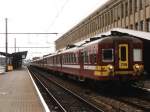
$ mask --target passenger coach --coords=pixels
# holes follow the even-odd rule
[[[112,33],[112,35],[98,38],[100,37],[94,38],[98,40],[90,41],[88,41],[82,45],[61,51],[52,55],[47,56],[43,58],[43,64],[40,64],[40,67],[43,67],[48,69],[52,71],[59,72],[66,75],[78,78],[83,81],[85,78],[96,80],[139,80],[142,74],[144,69],[143,64],[143,44],[141,40],[136,38],[129,35],[117,35]]]

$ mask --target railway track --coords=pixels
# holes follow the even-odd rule
[[[107,92],[99,91],[100,94],[105,94],[105,96],[107,96],[109,98],[120,102],[120,105],[126,105],[124,104],[131,106],[129,107],[134,108],[135,111],[150,112],[150,93],[149,91],[142,88],[132,86],[118,90],[112,88],[112,90],[106,93]]]
[[[130,95],[129,95],[125,97],[120,97],[115,99],[119,99],[118,100],[133,106],[134,107],[135,107],[143,111],[150,112],[150,92],[143,89],[142,88],[132,87],[130,91]]]
[[[43,97],[49,108],[49,110],[56,112],[54,111],[58,112],[57,111],[61,112],[65,112],[64,108],[62,108],[62,107],[57,101],[54,97],[49,91],[45,85],[46,84],[42,84],[44,83],[40,81],[40,80],[32,70],[31,68],[28,68],[30,73],[31,73],[31,74],[33,78],[41,93]]]
[[[145,111],[149,112],[150,110],[150,93],[145,91],[143,91],[140,89],[133,88],[127,89],[122,92],[121,90],[120,95],[117,94],[117,92],[120,92],[116,90],[116,92],[110,92],[98,91],[98,88],[94,90],[92,89],[86,89],[89,88],[87,84],[85,86],[84,84],[80,85],[76,84],[76,81],[74,85],[78,87],[72,87],[72,85],[73,81],[59,81],[63,79],[61,79],[57,77],[57,79],[53,78],[52,80],[58,80],[57,82],[64,86],[70,90],[75,92],[77,94],[84,97],[87,100],[91,102],[98,107],[104,109],[104,111],[109,112],[116,112],[114,111],[121,112],[145,112]],[[52,78],[52,77],[54,77],[49,74],[43,73],[45,74]],[[37,71],[40,72],[42,71]],[[70,83],[65,83],[68,82]],[[130,92],[125,92],[128,91]],[[71,85],[71,89],[70,87]],[[114,91],[113,89],[112,91]],[[75,89],[72,89],[73,88]]]
[[[51,111],[62,112],[104,112],[103,110],[96,107],[96,106],[89,102],[84,99],[71,91],[64,87],[53,81],[49,78],[40,75],[39,72],[37,72],[34,70],[30,68],[29,69],[32,75],[35,79],[39,87],[39,84],[42,91],[43,94],[44,93],[44,95],[49,108],[50,108]],[[43,89],[44,91],[43,93]],[[47,100],[48,99],[50,100]]]

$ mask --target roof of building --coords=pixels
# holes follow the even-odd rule
[[[25,59],[27,55],[27,51],[22,51],[24,52],[16,52],[11,54],[3,52],[0,52],[0,55],[6,56],[6,54],[9,58],[10,57],[21,59]]]

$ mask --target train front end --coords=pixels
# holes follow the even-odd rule
[[[102,75],[104,79],[113,80],[138,80],[140,79],[142,75],[144,70],[143,59],[143,45],[142,41],[136,38],[131,37],[127,36],[121,36],[123,37],[116,36],[118,37],[113,37],[106,39],[101,43],[100,48],[100,54],[102,54],[102,55],[98,57],[101,57],[101,63],[99,67],[101,71],[101,75]]]

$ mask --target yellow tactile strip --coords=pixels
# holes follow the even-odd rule
[[[27,69],[21,69],[23,70],[19,70],[6,73],[2,75],[0,75],[0,112],[42,112],[44,111],[37,94],[35,89],[32,83],[29,75],[28,74]]]

